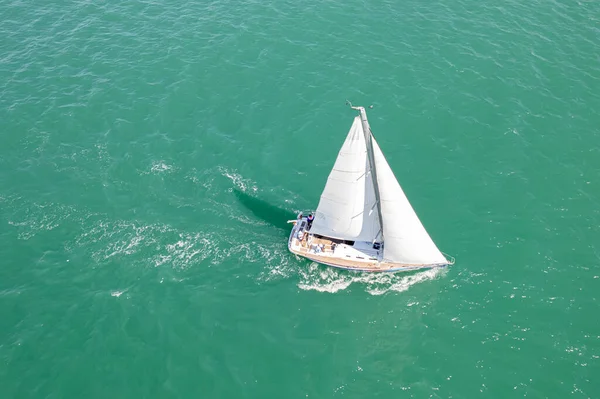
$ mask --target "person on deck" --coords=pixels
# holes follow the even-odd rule
[[[314,217],[312,213],[308,215],[307,222],[307,230],[310,230],[312,226],[313,220],[314,222]]]

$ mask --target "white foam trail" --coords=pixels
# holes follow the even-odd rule
[[[168,164],[161,160],[159,161],[155,161],[153,162],[149,172],[146,173],[149,173],[157,174],[173,172],[174,168],[173,166]]]
[[[298,287],[304,290],[315,290],[321,292],[326,292],[333,293],[345,289],[353,283],[352,278],[346,275],[341,274],[338,270],[330,267],[324,267],[312,262],[307,268],[303,268],[298,271],[302,280],[298,283]]]
[[[372,295],[381,295],[391,291],[398,292],[402,292],[407,290],[412,286],[426,281],[431,280],[443,275],[445,269],[431,269],[420,272],[404,273],[374,273],[350,272],[312,263],[307,267],[299,268],[300,281],[297,286],[304,290],[312,290],[323,292],[334,293],[347,288],[353,284],[359,284],[364,286],[366,292]]]
[[[272,270],[287,263],[289,256],[285,244],[272,243],[272,235],[252,229],[251,233],[237,229],[233,231],[214,230],[193,232],[184,232],[164,224],[142,224],[136,221],[118,220],[120,221],[100,221],[77,237],[71,246],[85,247],[89,249],[92,259],[99,263],[110,261],[115,258],[127,257],[137,262],[149,262],[156,267],[164,266],[183,269],[203,264],[210,265],[218,265],[232,258],[237,263],[259,263],[264,265],[266,270]],[[251,236],[252,242],[246,238]],[[258,272],[263,268],[254,269]],[[143,260],[138,256],[143,254]]]
[[[33,203],[21,205],[8,216],[8,225],[15,227],[18,232],[18,238],[26,241],[40,232],[53,230],[62,224],[62,223],[77,213],[73,207],[52,203]]]
[[[226,168],[222,167],[218,167],[219,172],[224,176],[230,179],[236,187],[245,192],[249,190],[254,192],[258,191],[258,187],[256,185],[252,180],[244,178],[244,177],[235,171],[231,171]]]
[[[151,171],[154,172],[164,172],[172,170],[173,168],[172,166],[167,164],[163,162],[155,162],[152,166]]]
[[[169,164],[162,160],[153,161],[149,169],[145,170],[139,172],[140,175],[149,175],[151,174],[156,175],[175,172],[174,171],[178,169],[174,166]]]

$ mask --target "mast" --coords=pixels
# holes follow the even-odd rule
[[[365,140],[370,168],[372,182],[374,189],[376,200],[376,204],[380,228],[380,232],[377,234],[381,236],[381,242],[384,243],[383,230],[383,219],[381,209],[380,195],[373,151],[372,140],[372,133],[368,121],[365,108],[352,106],[351,102],[347,102],[351,108],[359,112],[362,124]],[[384,248],[382,246],[381,257],[383,257]]]

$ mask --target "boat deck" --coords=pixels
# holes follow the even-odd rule
[[[371,242],[356,242],[350,245],[339,240],[335,240],[324,237],[319,237],[312,234],[307,229],[306,217],[296,221],[295,225],[291,232],[288,244],[289,250],[295,254],[326,265],[346,269],[360,271],[378,271],[382,272],[405,271],[425,269],[439,266],[433,265],[409,265],[379,261],[379,250],[373,248]]]

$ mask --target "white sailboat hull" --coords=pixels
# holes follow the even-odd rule
[[[404,264],[379,260],[379,250],[373,248],[371,242],[346,242],[326,237],[315,235],[307,231],[307,219],[304,217],[295,221],[288,242],[288,249],[294,254],[318,263],[337,268],[362,272],[404,272],[444,267],[450,264],[450,262],[435,264]]]

